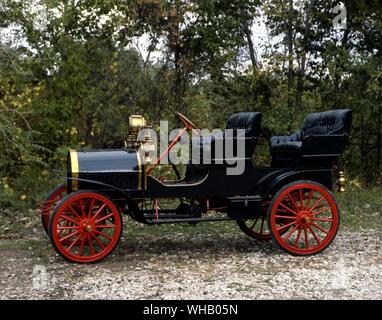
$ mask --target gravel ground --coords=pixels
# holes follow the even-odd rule
[[[171,234],[142,241],[138,239],[128,244],[123,238],[113,255],[99,263],[90,265],[80,265],[68,263],[54,253],[47,238],[38,238],[0,241],[1,258],[0,263],[0,299],[7,299],[382,299],[382,254],[381,247],[382,231],[363,230],[356,232],[340,231],[333,244],[321,254],[311,257],[294,257],[283,252],[272,242],[260,242],[254,241],[241,234],[222,234],[218,237],[207,234],[199,234],[190,236],[180,233]]]

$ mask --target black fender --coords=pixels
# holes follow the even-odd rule
[[[131,200],[130,195],[125,191],[115,186],[98,181],[94,180],[78,178],[67,177],[64,179],[85,182],[89,185],[93,185],[95,190],[98,190],[104,193],[108,196],[121,207],[123,201],[124,206],[126,203],[128,207],[128,213],[133,217],[139,210],[139,209],[135,202]],[[73,192],[74,190],[70,191]]]
[[[314,169],[310,170],[309,169],[305,170],[293,170],[280,173],[276,175],[272,175],[265,178],[262,182],[262,186],[260,192],[261,196],[265,199],[270,199],[278,191],[283,187],[288,184],[294,181],[301,180],[308,180],[320,183],[332,191],[332,178],[331,169]]]

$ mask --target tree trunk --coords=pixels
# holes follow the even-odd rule
[[[180,47],[178,43],[177,43],[174,54],[175,74],[174,90],[175,96],[175,101],[176,107],[177,107],[179,111],[181,109],[182,99],[182,75],[181,58]]]
[[[86,124],[85,141],[86,145],[92,145],[93,139],[92,135],[93,123],[94,118],[93,113],[89,112],[86,116]]]
[[[254,71],[258,68],[258,64],[257,57],[252,39],[252,33],[249,25],[248,22],[247,22],[244,27],[245,29],[245,34],[247,39],[248,47],[250,55],[252,66],[252,67]]]
[[[296,103],[296,105],[297,109],[301,109],[303,92],[304,90],[304,84],[306,68],[308,37],[309,31],[311,27],[310,19],[310,15],[312,11],[314,4],[314,0],[311,0],[306,6],[305,26],[304,30],[303,43],[303,47],[300,64],[297,77]]]
[[[288,23],[287,33],[288,55],[288,107],[291,108],[293,102],[291,98],[291,92],[293,84],[293,15],[294,13],[293,0],[289,0],[289,4]]]
[[[380,170],[381,158],[381,121],[381,115],[382,114],[378,113],[377,124],[377,160],[376,167],[377,171],[376,171],[379,175]]]
[[[252,74],[254,75],[256,72],[258,68],[258,64],[256,52],[254,48],[254,45],[252,39],[252,33],[248,22],[246,22],[244,28],[245,33],[247,41],[249,51],[252,65]],[[253,103],[253,110],[255,110],[257,102],[257,95],[256,91],[253,87],[253,80],[251,83],[251,87]]]
[[[365,127],[365,123],[364,116],[361,116],[361,147],[360,145],[361,153],[361,168],[363,176],[365,179],[366,181],[366,167],[367,169],[366,162],[366,146]]]

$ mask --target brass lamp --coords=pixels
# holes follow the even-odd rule
[[[345,176],[343,171],[338,171],[337,178],[338,188],[338,192],[345,192],[345,187],[346,181]]]

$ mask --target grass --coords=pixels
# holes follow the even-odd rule
[[[382,188],[363,189],[356,186],[350,185],[345,193],[337,194],[336,195],[339,205],[341,216],[342,227],[352,230],[359,229],[367,229],[382,230]]]
[[[341,214],[341,228],[349,230],[371,229],[382,231],[382,189],[376,188],[367,190],[359,187],[351,183],[345,193],[336,193],[335,195],[338,202]],[[240,230],[234,221],[219,222],[211,223],[202,223],[195,225],[183,224],[161,225],[148,226],[137,223],[131,219],[127,219],[125,226],[125,230],[129,235],[128,239],[134,241],[138,238],[142,240],[147,239],[160,238],[164,236],[170,236],[173,234],[183,235],[189,239],[197,235],[201,235],[218,236],[222,234],[231,234],[235,233],[240,234]],[[0,212],[0,239],[30,238],[43,233],[41,226],[40,217],[31,204],[29,208],[24,207],[20,207],[13,211],[9,208]]]

